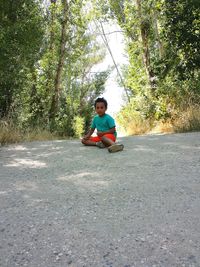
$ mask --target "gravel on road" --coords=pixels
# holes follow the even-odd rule
[[[200,267],[200,133],[186,133],[182,134],[136,136],[119,138],[124,145],[124,151],[110,154],[107,150],[94,147],[84,147],[79,140],[71,140],[36,142],[25,143],[0,147],[0,267],[26,266],[31,267],[142,267]]]

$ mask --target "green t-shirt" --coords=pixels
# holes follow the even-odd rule
[[[108,114],[104,114],[104,115],[100,117],[99,115],[96,115],[93,119],[91,126],[92,129],[97,129],[97,131],[100,131],[105,132],[116,126],[115,123],[114,119],[109,115]],[[116,136],[117,134],[115,131],[114,135]]]

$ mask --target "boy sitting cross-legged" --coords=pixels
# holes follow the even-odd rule
[[[124,147],[123,144],[119,144],[115,143],[117,134],[116,129],[115,122],[113,118],[110,115],[106,114],[107,106],[107,101],[103,98],[97,98],[94,105],[95,106],[95,110],[97,114],[93,119],[89,132],[84,136],[82,140],[81,140],[84,145],[91,146],[96,146],[100,148],[103,148],[108,147],[108,151],[112,153],[118,151],[122,151]],[[97,136],[93,137],[92,138],[92,133],[93,135],[95,129],[97,129]]]

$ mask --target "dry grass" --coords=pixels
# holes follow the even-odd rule
[[[137,135],[144,134],[150,131],[152,127],[151,122],[152,121],[147,120],[143,120],[139,118],[134,118],[133,120],[128,123],[127,122],[126,129],[124,129],[124,131],[126,134],[127,135]]]
[[[17,143],[25,141],[41,141],[50,140],[61,139],[61,137],[57,135],[55,135],[49,132],[49,131],[37,129],[33,130],[25,131],[27,132],[21,131],[17,128],[11,123],[6,121],[0,121],[0,145],[4,145],[13,143]]]
[[[152,129],[151,133],[168,133],[179,132],[183,132],[200,131],[200,107],[196,106],[192,106],[185,109],[187,110],[177,112],[171,117],[173,118],[166,120],[168,121],[161,121],[157,122],[156,126]]]
[[[22,137],[20,131],[15,128],[15,127],[10,125],[6,122],[5,121],[1,121],[0,124],[0,145],[3,145],[11,143],[16,143],[21,141],[22,139]]]
[[[33,130],[26,133],[23,139],[25,140],[23,141],[39,141],[52,140],[59,139],[61,138],[57,136],[48,131],[44,130],[36,129],[38,130]]]
[[[151,133],[166,133],[183,132],[200,131],[200,107],[198,106],[192,106],[183,111],[175,112],[171,119],[169,119],[165,121],[155,121],[153,122],[149,120],[143,120],[141,117],[137,116],[131,119],[129,117],[129,122],[127,122],[125,128],[124,126],[123,130],[125,133],[125,135],[137,135]]]
[[[168,121],[158,121],[155,126],[154,126],[150,132],[151,133],[172,133],[174,132],[174,128],[172,124],[171,120],[166,120]]]
[[[162,121],[157,122],[156,126],[150,131],[153,133],[166,133],[181,132],[185,132],[200,131],[200,107],[196,106],[195,106],[187,108],[185,111],[182,111],[178,112],[172,116],[172,118],[164,122]]]
[[[183,111],[175,114],[171,120],[164,121],[153,122],[149,120],[145,120],[138,116],[135,117],[127,122],[125,127],[121,127],[123,132],[127,135],[137,135],[149,133],[164,133],[181,132],[200,131],[200,106],[192,106]],[[16,128],[13,124],[6,121],[0,121],[0,145],[4,145],[12,143],[16,143],[26,141],[40,141],[61,139],[61,137],[53,134],[48,131],[44,130],[37,129],[30,131],[23,132]]]
[[[180,112],[180,114],[176,116],[175,117],[173,121],[173,127],[175,132],[185,132],[196,131],[200,131],[200,107],[198,106],[194,106],[196,107],[190,107],[186,110],[182,112]]]

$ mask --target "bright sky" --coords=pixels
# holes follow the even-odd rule
[[[111,115],[114,116],[120,109],[123,103],[124,95],[124,90],[118,84],[117,77],[117,73],[116,69],[114,69],[107,81],[106,84],[106,88],[105,92],[102,96],[108,101],[108,108],[107,112]],[[117,32],[115,31],[120,31],[120,30],[119,26],[115,25],[105,25],[104,28],[105,33],[111,32],[115,32],[113,33],[108,35],[106,35],[109,42],[109,45],[113,54],[115,61],[117,64],[120,71],[120,66],[121,66],[126,63],[127,63],[127,58],[125,55],[123,39],[123,36],[121,32]],[[112,66],[114,65],[111,57],[108,50],[107,49],[107,54],[103,62],[95,67],[95,71],[100,71],[105,70],[108,66]]]

